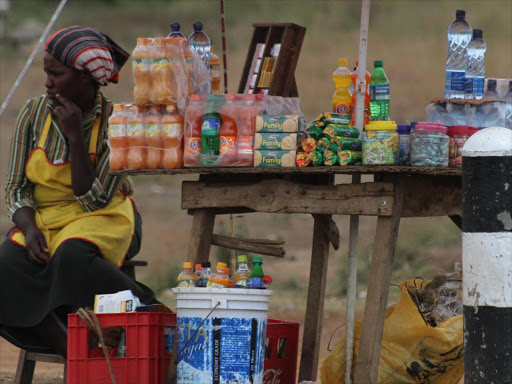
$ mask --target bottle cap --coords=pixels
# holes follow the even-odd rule
[[[193,28],[195,32],[198,32],[202,30],[203,29],[203,25],[202,22],[194,22],[193,24]]]
[[[171,31],[174,32],[179,32],[180,30],[180,24],[176,22],[172,23],[171,24]]]
[[[183,267],[185,269],[192,269],[193,267],[193,263],[191,262],[184,262]]]
[[[123,105],[121,104],[114,104],[114,111],[118,112],[123,110]]]
[[[375,60],[374,63],[374,67],[383,67],[383,61],[381,60]]]
[[[397,125],[397,130],[398,134],[403,134],[405,135],[410,134],[411,128],[411,126],[409,125]]]
[[[483,38],[483,31],[480,29],[474,29],[473,32],[473,39],[478,38]]]
[[[497,85],[497,83],[496,79],[488,79],[487,84],[487,88],[491,90],[495,90]]]
[[[464,19],[466,14],[465,10],[456,10],[456,18],[459,19]]]
[[[343,67],[347,66],[348,60],[345,58],[339,58],[337,62],[339,67]]]
[[[239,263],[240,262],[247,262],[248,260],[248,259],[247,255],[240,255],[237,258]]]
[[[227,264],[222,262],[218,262],[217,265],[217,270],[226,270],[227,266]]]
[[[198,270],[198,269],[202,269],[202,265],[199,263],[195,265],[195,269]]]
[[[209,262],[205,262],[201,263],[201,266],[204,268],[210,268],[211,266],[211,262],[207,261]]]
[[[253,259],[253,263],[262,263],[263,261],[261,257],[254,257]]]
[[[510,80],[509,83],[509,90],[512,90],[512,80]]]
[[[271,276],[267,275],[266,275],[262,278],[262,282],[267,286],[271,284],[272,283],[272,279]]]
[[[460,136],[469,135],[470,129],[470,127],[468,126],[450,126],[447,133],[448,133],[449,136]]]

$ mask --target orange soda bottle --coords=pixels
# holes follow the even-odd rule
[[[366,70],[365,78],[366,88],[365,92],[364,115],[364,126],[369,123],[370,119],[370,101],[369,86],[371,78],[371,74]],[[357,82],[358,74],[357,70],[358,66],[358,61],[356,61],[356,66],[351,76],[352,88],[352,101],[353,111],[352,116],[351,125],[355,125],[355,113],[357,94]]]
[[[147,151],[147,169],[162,169],[163,147],[162,118],[160,106],[151,106],[147,114],[145,123],[146,127]]]
[[[163,168],[168,169],[183,168],[183,120],[178,112],[175,104],[166,105],[162,118],[163,145],[164,149],[163,160]]]
[[[209,62],[210,68],[210,72],[212,79],[212,94],[220,94],[220,83],[221,79],[220,68],[220,62],[219,58],[214,52],[214,48],[213,43],[210,50],[210,58]]]
[[[237,126],[238,130],[237,144],[238,150],[238,161],[240,166],[252,167],[254,163],[253,161],[254,157],[254,141],[256,118],[259,112],[257,97],[262,95],[246,94],[239,109],[240,119]]]
[[[217,270],[214,274],[213,272],[208,279],[207,287],[222,288],[226,288],[229,284],[229,275],[227,269],[227,263],[217,262]]]
[[[150,103],[151,80],[150,67],[151,62],[149,56],[149,39],[145,38],[137,38],[137,45],[132,54],[132,69],[135,86],[134,87],[134,99],[136,104],[141,105],[145,105]]]
[[[201,95],[192,95],[190,103],[186,110],[185,121],[184,156],[184,165],[187,167],[196,167],[200,166],[202,123],[202,117],[206,105],[204,100],[201,100]]]
[[[172,102],[170,84],[170,77],[172,73],[171,64],[167,57],[166,42],[164,38],[159,37],[154,38],[150,46],[150,51],[149,56],[151,60],[150,72],[151,74],[151,88],[150,99],[153,104],[168,104]]]
[[[226,100],[223,106],[221,107],[220,112],[222,119],[222,124],[219,133],[220,138],[219,155],[219,166],[236,166],[238,162],[237,149],[237,122],[239,119],[239,106],[235,94],[227,94],[225,97]]]
[[[127,117],[128,133],[128,146],[129,146],[127,158],[127,165],[128,169],[147,169],[147,153],[146,130],[145,122],[146,108],[142,106],[134,105],[130,108],[130,112]]]
[[[179,274],[177,279],[178,287],[195,287],[196,282],[198,279],[197,275],[194,273],[193,268],[193,263],[191,262],[185,262],[183,265],[183,271]]]
[[[109,119],[109,127],[108,134],[110,146],[110,155],[109,160],[110,168],[114,170],[120,170],[126,168],[126,156],[127,158],[128,145],[126,133],[126,116],[123,111],[123,104],[115,104],[113,112]]]

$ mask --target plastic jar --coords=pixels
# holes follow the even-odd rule
[[[447,128],[443,125],[438,123],[420,122],[415,126],[415,132],[411,136],[411,165],[416,166],[448,167],[449,157],[449,138],[447,134]]]
[[[449,143],[449,167],[462,168],[462,149],[465,143],[470,136],[470,126],[452,126],[448,129]]]
[[[399,165],[403,165],[405,166],[410,165],[410,139],[411,125],[397,125],[397,132],[399,136]]]
[[[391,121],[372,121],[365,126],[365,131],[363,132],[362,147],[362,161],[363,165],[397,165],[398,163],[399,137],[397,131],[397,126],[395,122]]]

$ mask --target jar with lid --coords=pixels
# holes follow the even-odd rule
[[[465,143],[470,135],[470,126],[452,126],[448,129],[449,143],[449,167],[460,168],[462,167],[462,149]]]
[[[398,163],[399,137],[397,131],[397,124],[393,121],[372,121],[365,126],[365,131],[363,132],[362,147],[362,161],[363,165],[397,165]]]
[[[448,167],[449,157],[449,138],[447,134],[447,129],[443,124],[427,122],[419,122],[415,128],[415,132],[411,136],[411,165],[416,166]]]
[[[405,166],[410,165],[410,139],[411,125],[397,125],[397,132],[399,136],[399,165],[403,165]]]

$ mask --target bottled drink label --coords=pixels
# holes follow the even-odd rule
[[[206,286],[208,287],[215,288],[226,288],[226,286],[222,284],[217,283],[210,281],[209,280]]]
[[[246,288],[248,284],[248,280],[244,279],[240,280],[239,280],[234,284],[235,288]]]
[[[455,91],[459,91],[463,92],[465,88],[465,84],[466,80],[464,71],[447,71],[446,74],[446,84],[447,90]]]
[[[333,109],[335,113],[339,114],[341,118],[346,120],[347,118],[350,123],[351,115],[351,106],[348,104],[342,103],[338,103],[336,104],[335,104]]]
[[[150,59],[151,61],[151,70],[154,71],[164,71],[169,69],[171,64],[170,63],[169,59],[165,58],[153,58],[155,59]]]
[[[180,124],[163,124],[163,131],[166,137],[180,137],[182,136],[181,132],[181,128]]]
[[[146,128],[144,124],[140,123],[133,123],[135,124],[130,124],[130,136],[145,136],[146,132]]]
[[[221,122],[217,119],[207,118],[203,120],[202,125],[202,131],[203,135],[217,135],[219,131]]]
[[[151,68],[151,59],[145,59],[141,58],[139,59],[132,59],[132,68],[133,72],[138,72],[149,71]]]
[[[484,91],[484,78],[473,78],[471,84],[468,85],[471,87],[471,91],[475,96],[479,96],[483,95]]]
[[[196,284],[195,280],[182,280],[178,282],[178,287],[195,287]]]
[[[147,132],[147,134],[146,132],[147,137],[155,137],[159,136],[161,132],[161,128],[160,124],[150,124],[146,126]]]
[[[197,155],[201,153],[201,149],[202,147],[201,143],[201,139],[197,137],[186,137],[185,140],[185,144],[184,148],[185,156],[189,155],[190,156]]]
[[[221,154],[225,154],[227,153],[235,150],[236,136],[220,136],[220,140],[219,153]]]
[[[390,90],[389,85],[370,85],[370,100],[375,101],[383,101],[390,100]]]
[[[247,154],[255,152],[254,151],[254,137],[250,136],[240,136],[237,138],[238,144],[238,152]]]
[[[112,137],[122,137],[126,136],[126,131],[127,133],[126,126],[127,125],[121,124],[116,124],[114,125],[109,125],[109,136]]]

